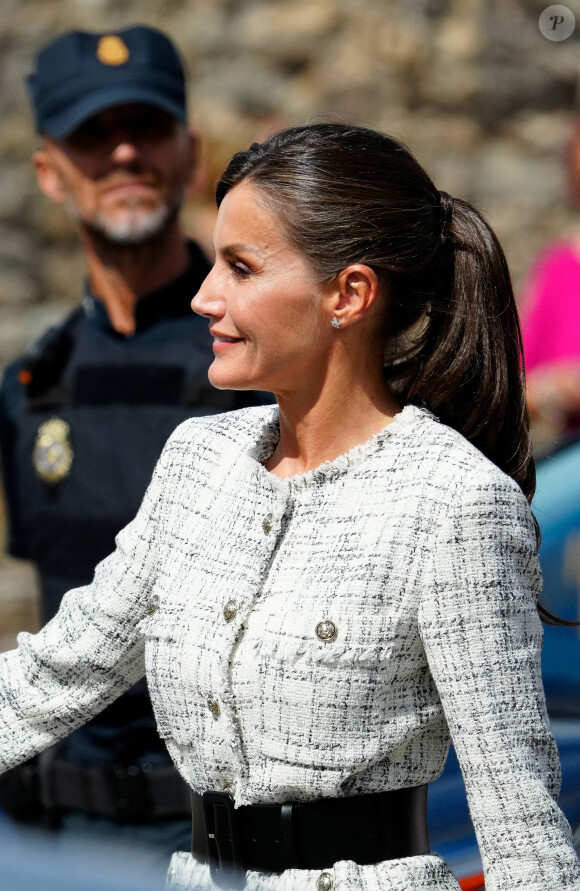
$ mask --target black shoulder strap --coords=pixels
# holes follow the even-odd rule
[[[72,349],[74,331],[82,318],[84,313],[83,306],[77,308],[60,324],[49,328],[26,350],[22,357],[20,365],[19,378],[28,397],[34,399],[50,391],[59,381]]]

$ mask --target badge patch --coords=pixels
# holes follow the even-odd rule
[[[58,483],[69,475],[74,458],[74,454],[70,440],[70,426],[64,420],[54,417],[40,425],[37,432],[32,455],[32,462],[37,475],[47,483],[52,484]]]
[[[102,64],[110,66],[119,66],[127,62],[130,56],[129,50],[124,42],[119,36],[113,35],[109,35],[103,37],[99,40],[96,53],[97,57]]]

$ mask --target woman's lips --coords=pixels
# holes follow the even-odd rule
[[[218,335],[214,334],[213,345],[214,351],[220,352],[229,349],[235,345],[243,341],[243,338],[239,338],[231,337],[223,335]]]

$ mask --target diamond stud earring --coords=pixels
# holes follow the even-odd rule
[[[331,324],[334,328],[336,328],[337,329],[341,327],[341,321],[336,315],[332,317]]]

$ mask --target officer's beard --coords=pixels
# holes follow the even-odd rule
[[[176,219],[180,211],[182,203],[180,199],[172,204],[163,204],[154,209],[144,208],[138,200],[133,207],[128,201],[122,213],[113,219],[101,211],[97,211],[90,219],[82,218],[75,207],[69,206],[69,213],[82,227],[99,240],[112,247],[137,247],[159,239]]]

